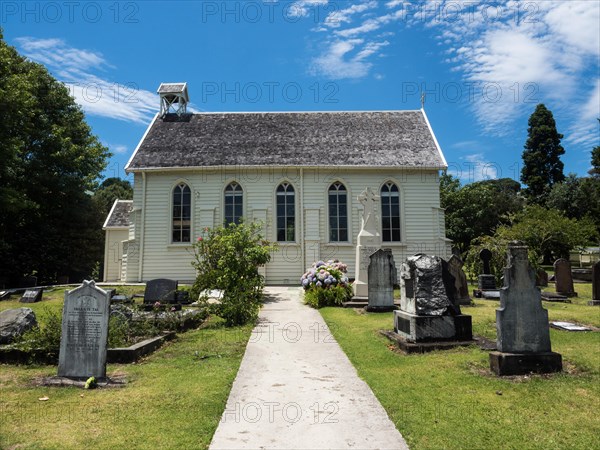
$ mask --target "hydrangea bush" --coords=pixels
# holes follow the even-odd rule
[[[347,275],[347,265],[337,260],[330,260],[326,262],[322,261],[315,262],[302,276],[300,282],[305,291],[305,300],[307,304],[315,308],[320,308],[326,306],[337,306],[351,299],[352,295],[352,290]]]

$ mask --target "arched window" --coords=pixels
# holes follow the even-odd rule
[[[348,222],[347,191],[344,185],[339,182],[331,184],[328,191],[329,237],[330,242],[348,242]]]
[[[283,183],[278,186],[276,193],[277,201],[277,241],[282,242],[295,242],[295,194],[293,186],[288,183]]]
[[[172,229],[172,243],[191,242],[191,190],[185,183],[181,183],[174,188],[173,193]]]
[[[243,191],[241,186],[237,182],[232,182],[225,188],[225,224],[234,223],[239,224],[243,214]]]
[[[385,242],[401,242],[400,215],[400,196],[398,186],[392,182],[388,182],[381,187],[381,202],[382,212],[381,216],[382,222],[382,240]]]

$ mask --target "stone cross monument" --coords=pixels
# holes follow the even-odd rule
[[[377,212],[377,203],[380,199],[380,196],[375,194],[369,186],[358,196],[358,201],[363,205],[362,226],[357,238],[355,276],[355,281],[353,285],[354,298],[368,298],[368,268],[370,261],[370,256],[381,248],[382,240],[379,231],[379,218]]]

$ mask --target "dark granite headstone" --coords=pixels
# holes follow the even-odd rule
[[[402,297],[400,311],[394,311],[395,331],[401,339],[416,343],[444,341],[467,341],[472,339],[471,322],[471,317],[461,314],[460,307],[456,304],[454,295],[455,279],[448,269],[447,263],[439,257],[418,254],[408,258],[402,265],[400,283]]]
[[[84,281],[81,286],[73,290],[65,292],[62,320],[62,329],[59,358],[58,377],[87,378],[91,377],[104,378],[106,374],[106,365],[108,329],[110,310],[110,298],[107,292],[95,286],[94,281]]]
[[[577,295],[574,289],[573,280],[570,262],[565,259],[561,258],[556,260],[554,264],[555,276],[555,288],[557,293],[569,297],[573,297]]]
[[[507,266],[504,270],[504,286],[500,292],[500,308],[496,312],[497,344],[498,351],[490,354],[490,368],[499,375],[510,375],[523,374],[532,371],[542,373],[554,372],[562,370],[562,360],[560,355],[551,351],[548,316],[548,312],[542,307],[540,290],[535,285],[535,273],[528,262],[528,248],[520,242],[511,242],[508,247],[508,257]]]
[[[394,302],[394,285],[397,284],[397,271],[391,249],[380,249],[370,255],[370,262],[368,268],[368,300],[367,311],[380,312],[391,311],[395,309]]]
[[[6,300],[10,298],[11,294],[11,292],[9,291],[0,291],[0,301],[2,300]]]
[[[482,291],[489,290],[497,290],[496,280],[494,275],[488,274],[482,274],[478,276],[478,289]]]
[[[543,287],[547,287],[548,285],[548,274],[543,268],[539,267],[536,272],[536,286]]]
[[[153,303],[157,302],[166,303],[176,303],[176,292],[178,287],[178,283],[176,280],[164,279],[155,279],[147,282],[144,294],[144,303]]]
[[[23,295],[20,300],[21,303],[34,303],[38,302],[42,300],[43,289],[27,289]]]
[[[463,266],[463,262],[458,255],[452,255],[448,262],[448,269],[455,279],[453,290],[454,290],[454,301],[460,305],[467,305],[471,303],[466,276],[462,268]]]
[[[22,277],[19,283],[19,287],[23,288],[36,287],[37,285],[37,277],[35,276]]]
[[[488,249],[482,249],[479,254],[480,259],[482,260],[483,266],[483,274],[491,274],[490,263],[492,256],[492,252]]]
[[[597,261],[592,268],[592,301],[587,303],[591,306],[600,306],[600,261]]]

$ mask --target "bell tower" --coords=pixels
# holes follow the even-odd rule
[[[160,113],[161,118],[170,113],[174,113],[180,116],[187,113],[187,104],[189,103],[189,99],[187,87],[187,83],[161,83],[157,91],[160,97]]]

